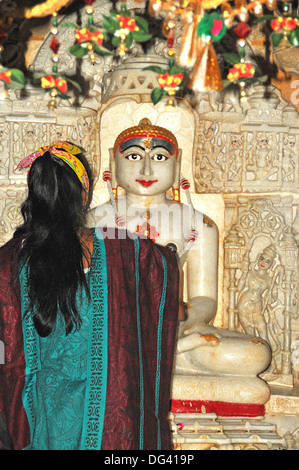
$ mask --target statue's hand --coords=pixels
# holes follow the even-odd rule
[[[219,339],[214,335],[210,334],[206,334],[200,335],[202,334],[197,334],[198,336],[199,345],[207,345],[214,346],[218,345],[219,341]],[[189,334],[189,330],[185,330],[183,334],[187,335]]]
[[[193,333],[192,335],[188,335],[188,334],[184,337],[179,338],[177,345],[177,349],[179,353],[192,350],[203,346],[214,347],[218,346],[219,342],[219,340],[216,336],[211,334],[207,334]]]

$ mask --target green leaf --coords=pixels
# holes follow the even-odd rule
[[[169,74],[173,75],[179,73],[185,73],[185,70],[177,65],[176,64],[172,66],[171,66],[169,70]]]
[[[130,32],[127,36],[127,37],[125,41],[125,43],[128,49],[132,44],[133,40],[133,38],[132,33]]]
[[[112,39],[112,41],[111,41],[113,46],[117,47],[120,43],[121,41],[119,37],[114,36]]]
[[[110,33],[114,33],[116,30],[120,29],[120,27],[118,19],[115,17],[109,16],[111,17],[104,16],[103,19],[103,28]]]
[[[11,82],[7,83],[5,83],[5,87],[8,89],[22,89],[24,86],[25,85],[16,81],[11,80]]]
[[[17,69],[11,69],[11,80],[12,80],[21,84],[24,85],[26,80],[25,79],[24,73],[21,70]]]
[[[295,46],[299,46],[299,29],[297,26],[297,28],[293,30],[288,34],[287,38],[291,45]]]
[[[69,52],[76,57],[80,58],[87,54],[88,53],[87,49],[83,47],[79,44],[75,44],[69,48]]]
[[[100,46],[96,43],[93,43],[94,49],[95,52],[100,55],[112,55],[112,52],[106,48],[102,47],[104,46]]]
[[[136,23],[139,28],[144,32],[148,32],[148,28],[149,28],[147,20],[141,17],[134,17]]]
[[[255,19],[254,22],[255,23],[263,22],[265,21],[277,19],[276,18],[274,15],[264,15],[260,17]]]
[[[158,66],[150,66],[143,68],[143,70],[147,70],[152,71],[158,74],[164,74],[168,72],[168,71]]]
[[[132,33],[133,39],[137,42],[145,42],[149,41],[152,37],[152,35],[151,34],[147,34],[141,31],[133,31]]]
[[[225,88],[231,84],[232,83],[231,81],[227,79],[223,79],[222,82],[223,88]]]
[[[229,64],[234,65],[240,62],[240,56],[234,53],[225,53],[221,55],[223,56],[223,57]]]
[[[167,93],[167,91],[163,89],[159,88],[154,88],[151,94],[151,98],[154,105],[158,103]]]
[[[58,97],[63,100],[70,99],[71,99],[71,96],[70,96],[66,94],[61,93],[58,89],[57,91],[58,91],[57,97]]]
[[[74,23],[70,22],[67,22],[60,24],[59,27],[72,27],[77,29],[81,29],[82,28],[78,25]]]
[[[277,47],[283,38],[283,34],[281,33],[272,33],[271,36],[270,35],[272,45],[274,48]]]

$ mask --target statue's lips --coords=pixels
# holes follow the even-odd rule
[[[152,185],[154,183],[158,181],[159,180],[150,180],[148,181],[144,180],[140,180],[136,179],[135,181],[141,184],[146,187],[148,187]]]

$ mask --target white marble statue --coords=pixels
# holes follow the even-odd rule
[[[217,305],[218,231],[213,221],[193,208],[190,199],[186,179],[181,181],[180,166],[182,153],[173,134],[166,129],[152,125],[148,120],[143,119],[139,125],[124,130],[116,139],[114,148],[110,150],[110,172],[105,172],[111,197],[107,204],[100,205],[89,212],[88,219],[88,226],[105,226],[110,227],[125,226],[129,232],[150,237],[158,244],[165,245],[176,251],[181,272],[181,301],[185,300],[186,311],[181,307],[174,373],[175,377],[190,377],[194,380],[198,380],[198,376],[221,377],[248,377],[255,377],[269,366],[271,358],[270,348],[265,340],[239,333],[216,328],[210,324],[216,315]],[[187,204],[180,203],[180,183],[183,188],[187,188]],[[214,393],[216,399],[224,400],[222,389],[217,396],[215,388]],[[248,388],[254,390],[255,385],[251,384]],[[245,399],[250,402],[248,392]],[[235,399],[230,395],[229,401]]]

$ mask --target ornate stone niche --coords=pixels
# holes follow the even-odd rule
[[[224,242],[225,273],[224,288],[225,320],[228,327],[234,330],[244,331],[248,333],[253,332],[270,343],[272,350],[272,363],[268,370],[263,376],[268,382],[292,387],[294,383],[293,372],[297,369],[291,360],[292,349],[291,345],[298,335],[298,254],[299,250],[296,240],[296,228],[294,222],[298,202],[291,197],[279,197],[271,198],[267,197],[249,198],[241,196],[232,198],[225,198],[226,209],[228,214],[226,231],[227,235]],[[250,325],[250,314],[256,319],[255,328]],[[269,265],[266,270],[266,259],[269,259]],[[246,302],[241,302],[244,297],[246,293]],[[259,259],[263,255],[263,265]],[[258,267],[261,263],[263,267],[263,271]]]

